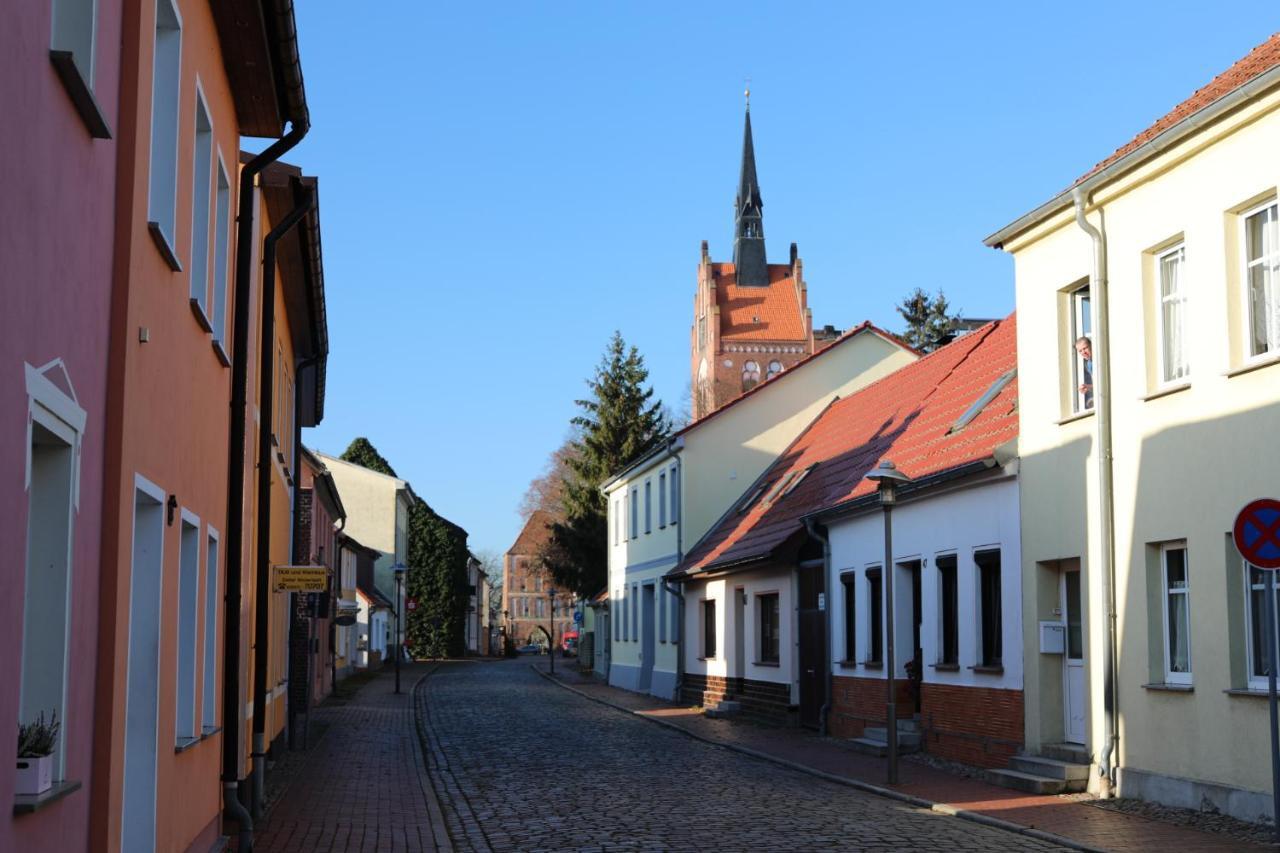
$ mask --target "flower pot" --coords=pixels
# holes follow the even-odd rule
[[[41,756],[30,758],[18,757],[17,762],[15,794],[24,795],[37,795],[49,789],[52,785],[52,773],[53,767],[52,756]]]

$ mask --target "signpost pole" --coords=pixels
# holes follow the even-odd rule
[[[1280,743],[1277,739],[1277,665],[1280,660],[1277,654],[1275,571],[1266,571],[1266,616],[1268,687],[1269,692],[1271,765],[1273,786],[1273,820],[1277,841],[1280,841]]]

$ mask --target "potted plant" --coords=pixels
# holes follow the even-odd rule
[[[47,724],[42,711],[36,722],[19,724],[16,781],[15,794],[38,795],[52,787],[53,753],[56,747],[60,724],[54,709]]]

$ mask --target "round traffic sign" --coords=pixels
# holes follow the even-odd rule
[[[405,606],[407,610],[412,611],[416,610],[418,605],[416,599],[412,598],[407,598],[406,601]]]
[[[1280,569],[1280,501],[1268,497],[1250,502],[1238,514],[1233,529],[1233,537],[1237,548],[1244,559],[1259,569],[1274,570]]]

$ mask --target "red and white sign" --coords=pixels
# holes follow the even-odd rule
[[[1233,537],[1237,548],[1244,559],[1259,569],[1274,570],[1280,569],[1280,501],[1268,497],[1250,502],[1238,514],[1233,529]]]
[[[412,612],[416,610],[418,606],[418,604],[415,598],[407,598],[406,601],[405,606],[408,611]]]

